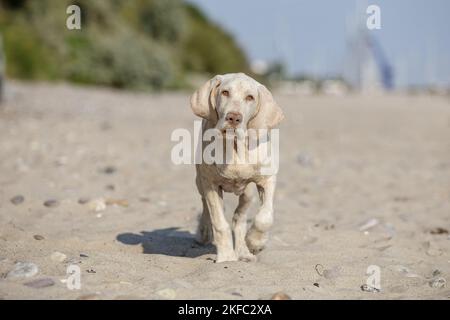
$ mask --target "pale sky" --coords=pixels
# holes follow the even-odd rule
[[[407,84],[413,85],[431,83],[450,86],[450,0],[442,0],[316,0],[187,0],[196,4],[214,21],[233,34],[251,61],[262,59],[267,61],[280,60],[284,62],[290,74],[307,73],[315,75],[340,74],[345,67],[346,43],[351,24],[359,19],[365,21],[367,17],[366,9],[369,4],[379,5],[381,12],[381,30],[370,31],[380,43],[388,60],[394,68],[396,83],[401,86]]]

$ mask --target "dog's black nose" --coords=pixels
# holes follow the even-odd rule
[[[233,126],[238,126],[242,121],[242,116],[240,113],[236,112],[228,112],[226,115],[225,120],[230,124]]]

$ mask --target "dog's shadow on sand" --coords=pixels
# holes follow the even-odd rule
[[[141,245],[143,249],[143,254],[159,254],[178,257],[188,257],[193,258],[208,254],[216,253],[213,245],[201,245],[196,243],[194,235],[186,231],[181,231],[176,227],[172,228],[158,229],[151,231],[141,231],[139,234],[135,233],[121,233],[115,238],[120,242],[127,245]]]

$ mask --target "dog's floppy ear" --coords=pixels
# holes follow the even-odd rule
[[[222,79],[222,75],[216,75],[215,77],[209,80],[196,91],[195,91],[190,100],[191,108],[194,114],[198,116],[208,120],[212,117],[217,117],[215,112],[216,96],[216,89],[220,84]]]
[[[256,115],[249,121],[248,127],[254,129],[270,129],[278,125],[283,119],[284,115],[281,109],[275,101],[272,95],[268,89],[263,85],[258,86],[258,97],[259,95],[258,107]]]

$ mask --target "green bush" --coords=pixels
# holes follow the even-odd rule
[[[183,54],[182,59],[184,66],[187,70],[199,72],[207,72],[211,74],[217,74],[229,72],[248,72],[248,64],[245,56],[243,52],[236,44],[233,38],[228,34],[217,26],[207,20],[205,16],[195,7],[191,5],[186,5],[186,8],[190,27],[189,34],[183,45]]]
[[[108,0],[97,1],[87,0],[70,1],[66,0],[15,1],[0,0],[0,31],[3,35],[7,64],[6,68],[7,76],[14,78],[31,79],[62,79],[82,83],[112,86],[120,88],[153,89],[176,88],[185,86],[186,75],[190,73],[222,73],[234,71],[248,71],[246,57],[231,36],[205,18],[199,10],[178,0],[132,0],[128,1]],[[66,9],[71,3],[81,6],[82,30],[67,30],[65,23],[67,18]]]
[[[75,50],[71,62],[67,64],[67,78],[76,82],[89,83],[94,83],[122,88],[129,88],[144,89],[148,87],[156,89],[160,89],[169,86],[174,75],[174,69],[171,63],[170,54],[167,50],[156,43],[152,43],[147,40],[137,41],[125,33],[123,35],[112,38],[107,38],[91,35],[92,38],[82,45],[77,43],[77,47],[84,47],[83,49]],[[76,39],[71,41],[76,43]]]

